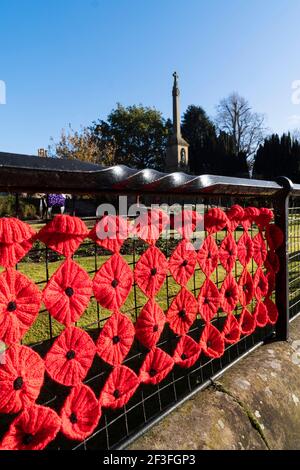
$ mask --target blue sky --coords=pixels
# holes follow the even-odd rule
[[[280,132],[300,126],[300,105],[292,104],[292,82],[300,79],[299,29],[300,11],[300,0],[0,0],[0,79],[6,83],[6,105],[0,104],[0,151],[6,151],[35,154],[38,147],[48,147],[51,135],[57,140],[61,129],[71,124],[76,129],[98,118],[104,119],[117,102],[127,105],[140,103],[158,108],[168,118],[171,114],[171,101],[172,71],[177,70],[180,77],[182,111],[190,104],[202,105],[211,117],[219,100],[233,91],[237,91],[248,99],[255,110],[266,113],[270,130]]]

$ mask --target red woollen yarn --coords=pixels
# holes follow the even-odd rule
[[[159,305],[152,299],[150,299],[143,308],[140,313],[135,324],[136,336],[140,343],[149,349],[155,346],[164,328],[165,322],[165,315],[163,311]]]
[[[259,301],[268,294],[268,280],[266,276],[264,274],[261,268],[258,268],[255,274],[253,279],[254,289],[255,295],[258,301]]]
[[[193,366],[198,359],[201,353],[201,349],[200,345],[193,340],[190,336],[187,335],[180,338],[175,350],[173,354],[174,363],[183,368],[189,368]]]
[[[271,250],[276,250],[282,245],[284,240],[284,236],[283,232],[280,227],[274,224],[268,224],[266,228],[266,238],[269,246]]]
[[[234,309],[235,308],[239,298],[239,289],[237,284],[234,278],[230,273],[223,282],[220,293],[221,302],[221,306],[226,313],[231,313]]]
[[[119,312],[115,312],[106,322],[98,338],[96,345],[98,355],[106,362],[111,365],[116,365],[121,364],[131,348],[134,338],[135,330],[131,320],[125,315]]]
[[[207,323],[202,333],[200,340],[200,345],[205,355],[212,358],[218,358],[222,356],[224,352],[224,348],[225,348],[223,335],[219,332],[220,331],[211,324]]]
[[[0,445],[1,449],[6,450],[43,450],[50,442],[54,440],[60,429],[61,425],[61,420],[54,410],[44,406],[34,405],[24,410],[20,415],[18,415],[12,423],[8,431],[5,435]]]
[[[266,259],[264,264],[266,268],[268,271],[273,270],[274,273],[278,273],[280,269],[280,261],[278,255],[273,251],[268,251]]]
[[[256,327],[256,321],[255,316],[250,313],[246,308],[244,308],[240,317],[239,322],[241,333],[245,335],[249,335],[249,334],[253,333]]]
[[[9,268],[0,275],[0,340],[7,345],[20,341],[36,319],[41,305],[41,294],[38,288],[29,278],[12,268]]]
[[[132,233],[148,243],[149,244],[155,244],[163,230],[166,228],[169,223],[169,216],[164,211],[157,209],[150,210],[144,211],[135,219],[132,229]]]
[[[241,223],[245,231],[247,232],[251,225],[259,215],[260,214],[260,210],[258,208],[252,207],[247,207],[245,208],[244,209],[244,215],[242,220]]]
[[[203,230],[203,216],[196,211],[185,209],[174,215],[174,227],[181,236],[186,239],[191,239],[193,235],[193,232]]]
[[[275,288],[275,274],[273,270],[269,270],[266,274],[265,276],[267,280],[268,284],[268,290],[266,296],[271,296]]]
[[[270,222],[273,219],[274,215],[272,210],[267,208],[262,208],[260,209],[259,210],[259,214],[254,218],[255,222],[258,226],[260,230],[263,230]]]
[[[145,251],[138,261],[135,268],[134,273],[135,280],[138,286],[147,297],[151,297],[156,295],[162,286],[165,280],[168,268],[168,264],[167,260],[163,254],[159,249],[154,246],[151,246]]]
[[[125,301],[129,294],[133,283],[133,275],[131,269],[125,261],[119,254],[114,254],[109,260],[104,263],[95,275],[93,282],[93,288],[96,299],[102,307],[112,310],[118,310]]]
[[[106,215],[95,225],[89,233],[89,238],[93,240],[97,245],[102,247],[114,253],[119,252],[124,242],[127,238],[129,229],[127,220],[124,217],[112,215]]]
[[[222,333],[226,344],[234,344],[239,341],[241,332],[239,323],[238,322],[235,316],[229,313],[226,319]]]
[[[222,265],[227,272],[231,271],[235,263],[237,255],[237,247],[234,239],[232,235],[230,234],[226,237],[225,237],[221,244],[219,251],[219,259]]]
[[[184,288],[183,287],[173,300],[167,313],[166,318],[167,322],[169,322],[169,325],[173,332],[179,335],[186,334],[191,326],[195,321],[198,309],[198,305],[194,295]]]
[[[33,243],[33,239],[36,233],[29,225],[16,218],[4,218],[0,218],[0,265],[6,268],[15,266],[26,254],[31,248]]]
[[[63,385],[70,386],[78,385],[85,377],[92,364],[95,355],[96,349],[94,344],[88,333],[77,327],[67,327],[55,341],[45,358],[45,364],[47,372],[53,380]]]
[[[243,307],[247,306],[251,301],[253,297],[254,293],[254,287],[252,278],[249,272],[245,269],[244,270],[241,275],[238,283],[239,291],[239,298],[240,302]]]
[[[214,283],[210,279],[206,279],[201,288],[198,298],[199,310],[200,314],[204,321],[209,322],[216,314],[220,305],[220,295],[219,291]]]
[[[277,307],[273,301],[271,299],[267,298],[263,302],[267,310],[268,319],[268,323],[272,324],[270,325],[275,325],[277,322],[279,315]]]
[[[110,408],[114,409],[119,408],[123,406],[128,402],[135,392],[140,383],[139,379],[133,370],[123,365],[114,368],[110,374],[101,392],[99,402],[101,406]]]
[[[173,252],[171,257],[169,260],[169,270],[176,282],[182,286],[185,286],[193,274],[194,273],[197,260],[197,254],[191,242],[184,239],[177,246]]]
[[[78,248],[81,243],[88,235],[88,231],[84,222],[78,217],[67,215],[57,215],[39,231],[37,238],[54,251],[66,257],[71,257]]]
[[[210,234],[212,234],[222,230],[227,226],[228,220],[226,215],[223,210],[222,210],[218,208],[211,208],[204,216],[204,226],[206,231]]]
[[[53,318],[62,324],[69,326],[73,323],[79,320],[88,305],[92,292],[92,282],[84,269],[83,269],[71,259],[68,258],[51,277],[43,292],[43,301],[47,309]]]
[[[40,356],[29,347],[16,344],[8,348],[5,353],[5,361],[2,365],[0,362],[0,413],[16,413],[32,404],[37,398],[44,381],[44,363]]]
[[[144,361],[140,370],[139,378],[142,383],[151,384],[157,384],[161,382],[169,373],[172,369],[174,365],[174,359],[165,352],[159,348],[155,347],[148,353]]]
[[[240,238],[237,244],[237,255],[240,262],[243,266],[244,267],[246,267],[250,261],[253,256],[253,243],[251,238],[246,231]]]
[[[218,264],[219,255],[219,251],[216,243],[212,235],[205,238],[205,239],[201,247],[198,252],[198,257],[197,255],[198,262],[202,270],[208,278],[216,268]]]
[[[253,239],[253,258],[255,262],[258,266],[262,266],[266,259],[267,253],[266,245],[264,241],[263,237],[261,233],[258,233]]]
[[[254,312],[254,316],[256,321],[256,325],[259,327],[265,327],[268,322],[268,314],[267,309],[264,303],[260,302],[259,301],[256,305]]]
[[[68,439],[81,441],[89,437],[98,424],[100,417],[100,408],[99,403],[91,389],[87,385],[80,384],[73,388],[67,398],[60,413],[61,421],[61,431]]]
[[[229,231],[233,232],[240,223],[244,216],[244,210],[241,206],[236,204],[232,206],[226,211],[226,215],[228,219],[227,223],[227,227]]]

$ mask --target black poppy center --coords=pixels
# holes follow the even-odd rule
[[[244,292],[248,292],[248,285],[246,284],[244,284],[243,289]]]
[[[232,296],[232,294],[231,290],[227,290],[225,293],[225,297],[228,298]]]
[[[7,306],[7,310],[11,312],[16,310],[17,308],[16,302],[14,301],[10,301]]]
[[[260,279],[258,286],[262,291],[264,288],[264,282],[261,280]]]
[[[207,253],[207,258],[210,259],[212,258],[212,255],[210,251]]]
[[[185,259],[182,263],[182,266],[185,267],[188,265],[188,260]]]
[[[159,327],[158,328],[158,324],[155,324],[153,327],[153,332],[157,332]]]
[[[13,384],[14,390],[19,390],[22,388],[24,381],[23,383],[23,378],[20,376],[15,379]]]
[[[150,377],[154,377],[157,373],[157,371],[153,368],[151,368],[149,372]]]
[[[115,335],[117,336],[114,336],[112,340],[113,342],[113,344],[117,344],[120,340],[119,336]]]
[[[181,358],[183,360],[187,359],[187,355],[184,353],[182,353]]]
[[[67,287],[65,290],[65,294],[69,297],[73,296],[74,292],[73,288],[71,287]]]
[[[76,414],[72,412],[69,418],[72,424],[76,424],[78,420]]]
[[[230,249],[229,251],[229,255],[232,256],[233,256],[233,250]]]
[[[74,359],[75,357],[75,351],[73,350],[69,350],[66,354],[66,358],[69,360]]]
[[[116,390],[114,390],[113,394],[116,399],[120,397],[120,392],[117,388]]]
[[[33,435],[28,433],[26,434],[24,434],[22,441],[23,445],[28,445],[32,442],[33,438]]]
[[[180,318],[184,318],[186,316],[186,312],[183,308],[182,310],[180,310],[178,315],[179,315]]]
[[[153,276],[157,274],[157,267],[156,269],[155,267],[151,269],[151,275]]]
[[[119,282],[117,279],[114,279],[111,284],[113,288],[116,288],[118,286]]]
[[[204,304],[209,304],[209,299],[206,297],[204,300]]]
[[[211,340],[208,340],[207,343],[207,347],[209,347],[209,349],[212,345],[212,344]]]

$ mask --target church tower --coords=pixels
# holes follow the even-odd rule
[[[173,74],[174,80],[172,93],[173,99],[173,129],[172,134],[169,139],[167,150],[165,170],[168,172],[181,171],[188,171],[189,165],[188,154],[188,150],[189,144],[183,139],[181,134],[180,119],[180,104],[179,99],[180,93],[178,85],[178,75],[175,71]]]

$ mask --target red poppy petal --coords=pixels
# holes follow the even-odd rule
[[[262,302],[258,302],[255,308],[254,312],[254,316],[256,321],[256,325],[259,327],[265,327],[268,322],[269,318],[268,319],[268,314],[266,306]]]
[[[240,224],[243,219],[244,215],[244,210],[241,206],[237,205],[233,205],[226,211],[226,215],[228,219],[227,223],[227,227],[229,231],[234,231],[239,224]]]
[[[240,326],[235,316],[229,313],[226,319],[222,333],[224,337],[225,342],[229,344],[234,344],[239,341],[241,332]]]
[[[240,238],[237,244],[237,255],[240,262],[244,267],[247,266],[253,256],[253,243],[251,238],[246,231]]]
[[[220,296],[219,291],[214,283],[210,279],[206,279],[206,280],[200,290],[198,298],[199,310],[202,318],[207,322],[211,321],[211,320],[216,314],[220,305]]]
[[[199,357],[201,352],[201,348],[198,343],[195,342],[190,336],[186,335],[181,337],[177,345],[173,355],[173,359],[175,363],[184,368],[188,368],[192,367]]]
[[[155,346],[163,330],[165,323],[165,316],[163,310],[157,305],[153,299],[150,299],[143,308],[135,324],[136,337],[144,346],[150,349]]]
[[[262,236],[259,232],[253,239],[253,258],[255,262],[258,266],[262,266],[262,265],[265,261],[266,260],[267,252],[266,246]]]
[[[228,236],[224,238],[221,244],[219,251],[219,259],[222,265],[227,272],[231,271],[235,263],[237,255],[237,247],[233,237],[230,233]]]
[[[115,367],[109,376],[101,392],[100,397],[100,402],[101,406],[110,408],[114,409],[119,408],[123,406],[128,402],[135,392],[140,383],[139,379],[135,373],[129,368],[123,365]]]
[[[162,286],[165,280],[168,268],[168,263],[165,257],[161,251],[157,248],[155,246],[151,246],[145,251],[138,261],[135,268],[134,273],[135,280],[139,288],[149,297],[155,296]]]
[[[0,264],[4,267],[12,267],[20,261],[32,247],[34,237],[36,234],[34,230],[27,224],[13,217],[9,218],[0,218]]]
[[[106,215],[96,224],[90,232],[88,236],[100,246],[114,253],[119,252],[121,247],[128,236],[128,231],[129,229],[127,220],[124,217],[111,215]]]
[[[87,385],[80,384],[72,389],[64,404],[60,414],[61,418],[61,430],[66,437],[72,440],[76,440],[81,441],[91,435],[98,423],[100,418],[100,406],[92,390]]]
[[[274,273],[278,273],[280,268],[280,261],[278,255],[273,251],[269,251],[268,250],[267,255],[265,262],[265,266],[268,271],[273,270]]]
[[[197,260],[197,254],[192,244],[188,241],[184,239],[177,246],[173,252],[171,257],[169,261],[169,269],[172,275],[176,282],[182,286],[185,286],[193,274],[194,273]]]
[[[143,240],[150,244],[155,244],[163,230],[164,230],[169,223],[169,216],[164,211],[157,209],[153,209],[148,211],[144,211],[138,216],[133,225],[132,230],[132,234],[136,235]]]
[[[271,250],[276,250],[281,246],[284,241],[284,236],[283,232],[280,227],[274,224],[268,224],[266,228],[266,238],[269,246]]]
[[[202,333],[200,340],[200,345],[205,355],[212,358],[217,358],[222,356],[224,352],[225,345],[224,344],[224,339],[219,330],[209,323],[205,327]]]
[[[159,383],[167,376],[174,366],[174,362],[171,356],[162,350],[158,348],[153,348],[147,355],[144,361],[140,370],[139,378],[142,383],[151,384],[155,384]]]
[[[187,239],[191,239],[194,231],[203,231],[203,216],[199,212],[191,210],[186,209],[186,210],[181,211],[177,214],[174,215],[174,229],[180,233],[182,237]]]
[[[255,222],[258,226],[260,229],[264,229],[270,222],[273,219],[274,215],[272,210],[267,208],[261,208],[260,210],[259,208],[259,213],[255,218]]]
[[[198,309],[198,305],[195,298],[189,291],[184,288],[182,288],[175,298],[174,298],[166,315],[166,319],[169,323],[170,328],[177,334],[181,335],[186,334],[191,326],[195,321]]]
[[[197,259],[200,266],[205,275],[209,277],[216,268],[218,264],[218,257],[219,253],[217,245],[213,237],[208,235],[204,241],[198,253]]]
[[[210,234],[212,234],[222,230],[227,226],[228,220],[226,215],[223,210],[222,210],[218,208],[211,208],[204,216],[204,222],[205,230]]]
[[[254,276],[253,282],[255,295],[258,301],[260,301],[262,297],[266,296],[268,292],[268,280],[266,276],[264,274],[261,268],[258,268]]]
[[[231,313],[234,309],[235,308],[239,298],[239,291],[238,286],[234,278],[231,274],[229,274],[224,281],[222,285],[220,293],[221,301],[221,306],[226,313]]]
[[[244,209],[244,214],[243,219],[241,222],[242,225],[245,231],[247,231],[250,227],[251,225],[256,219],[259,215],[260,211],[258,208],[252,207],[247,207],[245,208]]]
[[[125,315],[119,312],[115,312],[106,322],[100,334],[96,344],[98,354],[107,364],[116,365],[121,364],[131,348],[134,338],[135,330],[131,320]]]
[[[250,303],[253,297],[254,293],[254,287],[252,278],[249,272],[245,269],[241,275],[238,283],[239,289],[239,297],[241,305],[244,307]]]
[[[255,316],[250,313],[245,307],[242,312],[241,316],[239,320],[240,328],[242,334],[247,335],[252,334],[256,327],[256,321]]]
[[[279,315],[279,313],[277,307],[273,301],[270,299],[268,298],[264,300],[264,304],[267,310],[268,317],[268,321],[271,325],[275,325],[277,322]]]

